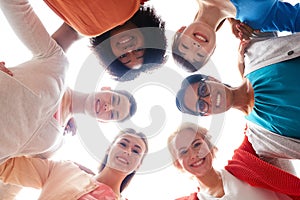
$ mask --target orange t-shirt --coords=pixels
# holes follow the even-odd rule
[[[103,34],[105,32],[125,23],[127,21],[137,12],[140,6],[140,0],[44,0],[47,5],[70,26],[83,35],[91,37]]]

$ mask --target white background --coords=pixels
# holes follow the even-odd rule
[[[155,119],[151,118],[150,111],[154,106],[160,106],[163,110],[166,117],[163,127],[155,133],[145,133],[150,136],[149,139],[150,155],[158,151],[166,148],[167,140],[168,136],[175,130],[184,119],[182,114],[176,109],[174,93],[177,91],[170,90],[171,85],[164,85],[157,83],[150,83],[145,81],[144,85],[140,85],[136,87],[134,95],[138,104],[138,109],[136,114],[130,121],[141,129],[151,124]],[[133,179],[130,185],[122,194],[130,200],[139,199],[173,199],[180,196],[186,195],[196,190],[196,185],[193,179],[187,174],[182,173],[169,164],[152,172],[137,174]],[[217,35],[217,47],[213,56],[212,61],[216,67],[220,75],[222,82],[229,84],[232,86],[238,86],[242,81],[236,66],[238,41],[231,33],[226,21],[223,26],[219,31]],[[217,137],[217,145],[219,149],[214,165],[217,169],[223,167],[231,157],[234,149],[238,147],[243,138],[243,131],[245,124],[243,113],[232,109],[226,113],[224,122],[221,122],[220,136]],[[195,0],[152,0],[149,4],[154,6],[157,12],[166,23],[166,30],[173,32],[177,30],[183,25],[187,25],[192,22],[197,10],[198,5]],[[30,59],[30,53],[16,37],[7,23],[1,12],[0,19],[0,60],[5,61],[8,67]],[[94,159],[94,154],[91,156],[81,144],[80,138],[76,137],[66,136],[66,143],[53,159],[62,159],[73,160],[82,164],[96,171],[99,162]],[[73,89],[79,71],[84,61],[90,53],[87,39],[82,39],[71,47],[67,54],[70,60],[69,85]],[[41,1],[31,1],[35,10],[49,32],[51,34],[58,28],[62,21]],[[110,140],[119,130],[120,125],[114,123],[98,124]],[[37,199],[39,191],[29,189],[24,189],[20,194],[18,199]],[[169,57],[166,67],[175,71],[183,77],[189,75],[173,63],[172,56],[168,53]],[[98,87],[108,86],[113,88],[119,84],[106,77],[105,76]],[[195,120],[210,130],[210,119],[199,119],[191,117],[191,120]],[[162,69],[158,69],[151,74],[143,75],[138,80],[146,80],[148,76],[159,76],[159,73],[164,73]],[[90,134],[88,129],[87,131],[80,131],[79,135],[84,134]],[[181,81],[179,80],[173,84],[179,87]],[[211,71],[206,66],[202,71]],[[158,155],[156,162],[161,162]],[[167,43],[171,43],[171,36]],[[99,146],[104,142],[99,141]]]

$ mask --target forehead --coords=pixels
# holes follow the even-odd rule
[[[199,137],[195,131],[191,129],[186,129],[181,131],[174,137],[173,143],[174,149],[186,148],[190,146],[194,140],[199,138]]]
[[[147,150],[146,149],[146,145],[143,139],[140,137],[136,135],[128,133],[124,134],[123,134],[115,141],[118,142],[123,141],[130,144],[130,145],[135,146],[139,146],[142,150],[143,151]]]
[[[115,93],[120,99],[119,103],[120,104],[115,107],[115,110],[119,112],[119,119],[121,120],[125,118],[129,115],[130,110],[130,106],[131,106],[128,98],[127,97],[127,96],[121,94]]]
[[[194,83],[190,85],[186,88],[186,89],[184,93],[184,95],[183,99],[184,103],[189,109],[194,110],[195,110],[196,100],[197,102],[198,96],[197,92],[199,83]]]

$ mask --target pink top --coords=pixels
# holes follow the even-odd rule
[[[97,181],[98,187],[96,189],[80,197],[79,200],[117,200],[118,198],[117,196],[110,187],[102,183],[98,182]]]

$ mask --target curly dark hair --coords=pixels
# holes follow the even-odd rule
[[[157,68],[161,66],[166,60],[165,52],[166,47],[165,24],[160,17],[156,15],[154,8],[150,7],[141,6],[139,10],[127,21],[135,24],[139,28],[144,28],[141,30],[145,40],[144,42],[145,46],[151,48],[145,48],[144,59],[142,67],[138,69],[131,69],[129,68],[119,61],[113,53],[110,44],[109,39],[111,35],[111,31],[115,29],[113,29],[108,31],[103,34],[96,37],[90,38],[91,48],[93,52],[96,56],[101,64],[112,77],[114,79],[118,81],[127,81],[132,80],[140,75],[141,72],[147,72]],[[151,31],[147,31],[147,28],[152,28]]]

